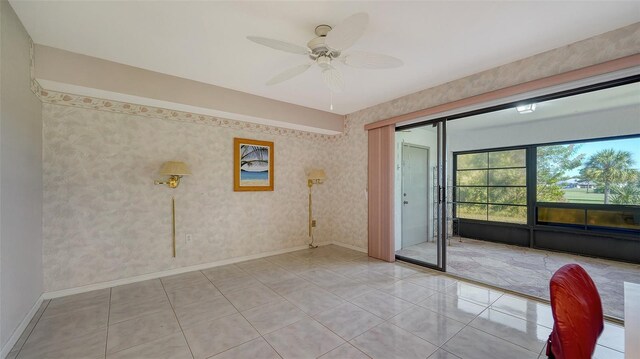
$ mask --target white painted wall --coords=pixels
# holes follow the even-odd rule
[[[402,165],[402,147],[403,143],[407,143],[429,147],[429,168],[427,181],[429,181],[428,189],[428,220],[429,218],[428,232],[429,236],[433,233],[432,220],[433,213],[431,204],[433,200],[433,195],[431,190],[432,184],[432,167],[435,166],[437,157],[437,135],[435,131],[426,130],[421,128],[410,129],[411,132],[396,132],[395,172],[394,190],[395,194],[394,220],[395,242],[395,251],[401,249],[402,237]]]
[[[5,350],[9,340],[42,293],[43,285],[42,256],[42,136],[41,103],[30,89],[30,43],[28,35],[7,1],[1,0],[0,5],[0,190],[1,196],[0,215],[0,346]]]

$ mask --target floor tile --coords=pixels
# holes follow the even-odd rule
[[[401,313],[389,320],[389,323],[393,324],[412,333],[417,336],[435,345],[440,346],[455,335],[465,326],[464,324],[434,312],[421,307],[415,307]]]
[[[367,271],[348,276],[351,278],[361,282],[366,285],[377,289],[383,287],[387,286],[394,283],[399,280],[397,278],[373,271]]]
[[[249,276],[249,274],[235,265],[233,264],[223,266],[215,267],[201,271],[204,275],[212,281],[219,281],[241,277]]]
[[[544,346],[552,330],[533,322],[529,322],[524,320],[489,308],[483,312],[468,325],[518,345],[535,352],[540,352]]]
[[[345,282],[338,285],[335,285],[330,288],[330,292],[344,299],[349,300],[361,295],[371,292],[376,289],[356,280],[350,280],[349,282]]]
[[[492,289],[486,287],[482,287],[468,283],[458,281],[456,284],[450,286],[445,289],[445,293],[451,296],[455,296],[478,304],[487,306],[490,305],[502,296],[503,292]]]
[[[202,323],[184,330],[184,334],[190,347],[195,359],[207,358],[259,337],[258,332],[239,314],[234,314],[211,321]]]
[[[201,302],[180,307],[176,307],[175,310],[178,320],[183,329],[203,322],[207,322],[218,318],[232,314],[237,313],[236,308],[225,298],[221,296],[205,302]]]
[[[264,336],[264,337],[279,354],[285,359],[293,358],[297,359],[302,358],[316,358],[330,351],[344,343],[342,339],[311,318],[307,318],[280,329]]]
[[[315,285],[307,280],[297,276],[296,277],[278,281],[265,284],[277,293],[283,296],[291,293],[299,291],[303,289]]]
[[[598,344],[609,348],[618,351],[623,352],[625,347],[625,338],[624,327],[614,324],[605,322],[604,329],[598,340]]]
[[[208,281],[206,284],[180,288],[171,291],[167,291],[167,295],[173,307],[179,307],[187,305],[211,300],[222,295],[223,294]]]
[[[35,327],[38,321],[39,321],[51,300],[43,300],[40,306],[33,317],[31,319],[27,326],[14,345],[6,359],[16,359],[18,352],[22,347]]]
[[[511,359],[515,358],[522,359],[537,359],[539,353],[530,351],[504,340],[470,327],[465,327],[442,347],[443,349],[465,359],[484,359],[488,358],[499,359]]]
[[[425,308],[436,312],[463,323],[468,324],[487,307],[458,298],[448,296],[443,293],[438,293],[417,304]]]
[[[237,277],[232,278],[228,279],[218,280],[214,280],[213,283],[219,291],[220,290],[224,294],[233,291],[250,287],[255,286],[261,285],[261,282],[260,282],[252,276],[248,275],[247,276]]]
[[[103,358],[105,349],[107,333],[107,327],[104,328],[87,331],[81,335],[68,339],[49,342],[38,341],[36,342],[30,342],[31,338],[29,338],[21,350],[18,355],[18,359],[49,359],[72,358],[83,358],[92,359]]]
[[[281,300],[282,297],[264,285],[260,284],[260,285],[249,287],[226,293],[225,297],[235,306],[238,311],[242,311],[248,309]]]
[[[242,312],[242,315],[263,335],[281,328],[307,317],[307,316],[304,312],[294,305],[283,299],[280,301],[253,308]]]
[[[329,329],[344,339],[348,341],[368,330],[382,323],[382,319],[350,303],[345,303],[335,308],[315,315],[314,318]]]
[[[199,271],[192,271],[194,272],[189,272],[171,276],[161,278],[161,281],[164,287],[165,291],[175,291],[179,289],[187,287],[205,285],[210,283],[209,279],[202,273]]]
[[[135,283],[114,287],[111,290],[111,303],[122,301],[131,301],[135,300],[142,301],[152,299],[166,295],[160,279],[154,279],[141,282]]]
[[[428,359],[460,359],[459,357],[442,349],[438,349],[435,353],[428,357]]]
[[[435,293],[437,292],[432,289],[427,288],[417,285],[405,280],[401,280],[390,285],[380,288],[380,290],[387,293],[410,302],[413,303],[417,303],[424,300]]]
[[[368,271],[368,265],[364,264],[352,262],[343,263],[327,265],[327,269],[328,269],[338,274],[349,277]]]
[[[596,345],[596,346],[592,359],[624,359],[624,353],[599,345]]]
[[[321,269],[316,269],[310,270],[300,274],[301,277],[312,282],[317,285],[323,288],[328,289],[327,287],[338,285],[349,281],[349,279],[343,276],[332,271],[319,268]]]
[[[162,337],[150,342],[113,353],[107,354],[107,359],[194,359],[182,333],[178,333],[163,337]]]
[[[377,269],[374,269],[374,271],[390,276],[400,279],[403,279],[415,274],[420,273],[420,271],[416,269],[411,268],[407,266],[401,265],[396,263],[395,265]]]
[[[334,349],[320,357],[319,359],[368,359],[371,358],[350,344],[346,343]]]
[[[108,288],[68,296],[59,298],[52,299],[47,306],[45,311],[42,316],[43,318],[57,315],[67,313],[67,312],[80,310],[90,306],[102,305],[107,306],[109,305],[111,290]]]
[[[221,353],[209,358],[210,359],[237,359],[241,358],[254,359],[279,359],[281,358],[273,348],[262,338],[258,338]]]
[[[383,319],[388,319],[397,314],[414,306],[413,304],[391,295],[380,291],[374,291],[355,298],[350,302],[369,312]]]
[[[266,284],[278,282],[284,280],[290,280],[298,276],[283,269],[278,267],[278,268],[271,269],[258,272],[252,274],[254,278],[263,283]]]
[[[63,342],[67,340],[73,339],[91,332],[106,330],[109,310],[108,306],[93,306],[81,310],[73,311],[50,317],[40,319],[26,341],[25,346],[34,344],[39,345],[46,345]]]
[[[168,310],[159,312],[122,322],[109,326],[108,332],[107,353],[111,353],[149,342],[161,337],[176,333],[181,333],[180,327],[172,310]]]
[[[372,358],[377,359],[399,358],[408,359],[418,358],[423,359],[435,351],[437,347],[430,343],[400,328],[388,323],[384,323],[376,327],[353,339],[350,343]]]
[[[406,278],[405,280],[418,285],[435,290],[442,292],[446,291],[448,287],[456,284],[457,280],[447,276],[438,274],[426,273],[419,273]]]
[[[161,296],[155,297],[151,299],[143,300],[137,300],[127,301],[123,300],[111,303],[111,306],[109,314],[109,323],[112,324],[161,311],[171,310],[171,306],[165,293]]]
[[[554,323],[550,305],[508,294],[504,294],[490,306],[491,308],[541,325],[552,329]]]
[[[306,313],[310,315],[316,314],[338,306],[346,301],[325,290],[316,286],[312,286],[303,289],[299,291],[290,293],[285,295],[285,298],[297,306]]]

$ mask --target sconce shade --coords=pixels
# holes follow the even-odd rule
[[[324,169],[311,169],[307,177],[308,180],[319,180],[321,181],[326,179],[326,175],[324,171]]]
[[[163,164],[160,170],[160,175],[166,175],[170,176],[175,175],[179,176],[190,175],[192,174],[189,169],[186,163],[177,161],[168,161]]]

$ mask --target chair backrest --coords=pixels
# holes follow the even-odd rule
[[[553,330],[550,337],[552,354],[558,359],[568,359],[591,358],[599,336],[604,328],[604,321],[601,300],[595,284],[585,270],[577,264],[569,264],[560,268],[552,277],[550,281],[550,295],[554,324]]]

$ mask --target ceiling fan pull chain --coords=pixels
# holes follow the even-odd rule
[[[330,90],[330,110],[333,110],[333,91]]]

